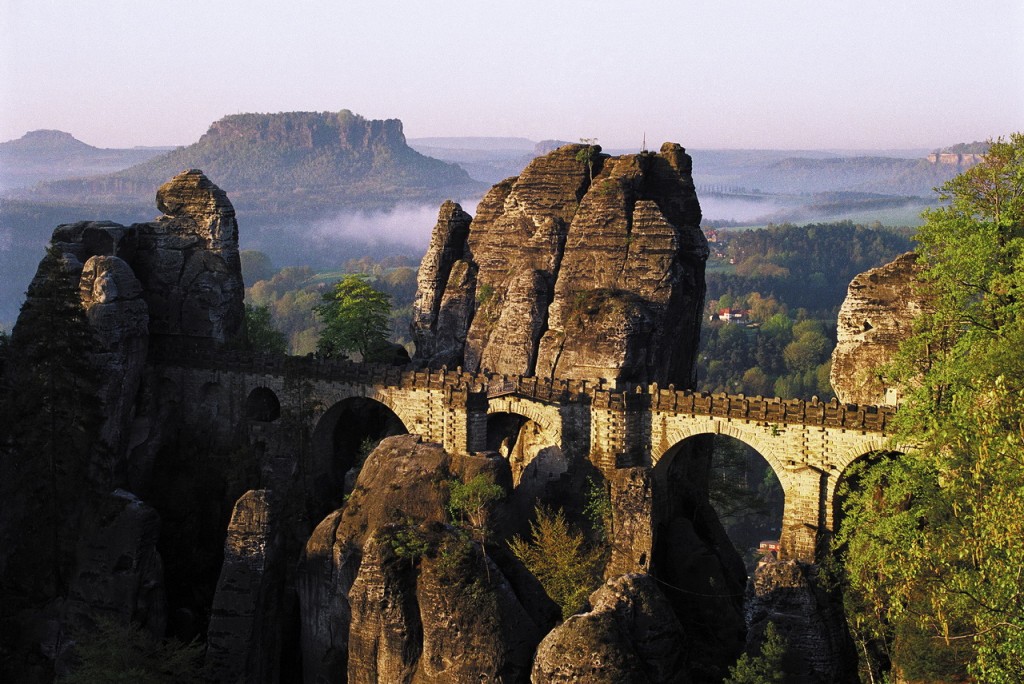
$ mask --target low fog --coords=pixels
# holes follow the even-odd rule
[[[416,250],[421,253],[425,251],[429,243],[432,231],[436,223],[440,205],[422,205],[418,206],[400,206],[385,212],[367,212],[345,213],[315,223],[306,235],[317,244],[327,248],[333,243],[349,243],[358,242],[373,246],[398,245]],[[475,212],[478,199],[460,204],[470,215]]]
[[[704,220],[724,220],[742,222],[756,222],[789,207],[787,204],[777,201],[765,199],[747,199],[732,197],[725,197],[718,195],[699,196],[702,213]]]

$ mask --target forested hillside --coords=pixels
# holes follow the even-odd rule
[[[698,369],[698,390],[754,395],[827,399],[833,395],[829,382],[830,355],[835,345],[836,316],[851,279],[857,274],[887,262],[912,247],[908,231],[843,223],[801,225],[784,225],[749,231],[714,230],[707,276],[707,317],[702,332],[702,348]]]

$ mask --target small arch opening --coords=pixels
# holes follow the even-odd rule
[[[496,412],[488,415],[487,430],[487,449],[498,453],[509,462],[512,473],[513,486],[518,488],[525,480],[535,484],[543,484],[550,480],[556,479],[568,470],[568,465],[559,446],[552,444],[550,438],[538,423],[523,415],[509,412]]]
[[[265,387],[258,387],[251,392],[247,398],[245,410],[247,418],[252,421],[269,423],[279,419],[281,412],[281,407],[277,395],[271,390]]]

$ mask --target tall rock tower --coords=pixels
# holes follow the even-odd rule
[[[494,186],[480,203],[474,219],[453,202],[443,205],[430,247],[421,266],[412,327],[419,359],[429,365],[554,378],[669,383],[682,387],[692,385],[705,290],[704,270],[709,248],[699,226],[701,214],[691,175],[692,161],[679,144],[665,143],[659,152],[612,157],[600,153],[600,148],[569,144],[533,161],[523,172]]]

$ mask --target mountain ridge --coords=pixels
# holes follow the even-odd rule
[[[197,142],[153,157],[131,167],[104,176],[47,182],[32,189],[34,197],[59,197],[65,201],[86,198],[122,201],[126,199],[148,200],[153,188],[166,178],[186,169],[199,168],[233,194],[241,209],[278,209],[287,202],[313,214],[348,208],[385,208],[404,202],[439,202],[452,196],[470,196],[486,189],[458,166],[422,155],[406,144],[400,119],[370,120],[344,109],[338,112],[300,112],[232,114],[215,121]]]

